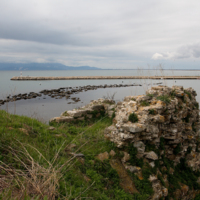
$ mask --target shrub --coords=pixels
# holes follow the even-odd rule
[[[130,121],[133,123],[138,122],[138,118],[136,114],[134,112],[130,114],[128,120],[129,118],[129,122]]]

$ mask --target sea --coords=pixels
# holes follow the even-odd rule
[[[101,80],[61,80],[29,81],[11,81],[10,79],[15,76],[25,76],[162,76],[196,76],[200,75],[200,71],[196,70],[191,71],[189,70],[145,70],[139,69],[137,70],[78,70],[38,71],[0,71],[0,99],[4,100],[10,95],[14,95],[32,92],[39,92],[45,89],[56,89],[64,87],[75,87],[91,85],[128,84],[136,84],[141,86],[122,87],[112,88],[98,88],[100,89],[86,91],[71,95],[71,97],[80,97],[80,102],[75,102],[71,99],[61,98],[63,99],[56,99],[46,96],[39,97],[34,99],[25,100],[21,100],[13,102],[9,102],[0,106],[0,109],[5,110],[10,113],[20,115],[28,116],[32,118],[35,118],[45,123],[48,123],[49,119],[60,115],[64,111],[78,108],[87,104],[92,100],[100,98],[108,98],[113,96],[116,102],[123,100],[125,96],[134,95],[144,95],[146,90],[157,84],[169,86],[177,85],[185,88],[192,87],[197,93],[196,99],[200,104],[200,80],[163,80],[141,79],[123,79]]]

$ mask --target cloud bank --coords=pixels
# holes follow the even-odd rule
[[[32,0],[20,0],[16,1],[6,0],[0,0],[0,6],[1,10],[0,15],[0,62],[56,62],[72,66],[87,65],[104,68],[132,68],[145,67],[149,65],[153,66],[164,60],[167,67],[171,65],[171,61],[176,60],[189,60],[193,58],[199,63],[200,46],[199,39],[200,25],[199,27],[200,15],[199,9],[200,3],[198,0],[183,0],[180,2],[169,0],[165,2],[156,0],[133,1],[129,0],[123,2],[120,0],[104,0],[100,1],[94,0],[61,0],[57,1],[53,0],[42,0],[38,1]],[[176,66],[180,65],[177,61]]]

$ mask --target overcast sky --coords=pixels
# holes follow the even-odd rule
[[[152,68],[161,64],[164,68],[168,68],[172,69],[177,68],[200,69],[200,0],[143,0],[139,1],[129,0],[57,0],[0,0],[0,62],[16,62],[21,63],[34,62],[47,63],[51,62],[60,63],[70,66],[81,66],[86,65],[96,67],[105,68]]]

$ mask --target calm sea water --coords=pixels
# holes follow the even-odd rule
[[[174,85],[180,85],[186,88],[190,87],[194,88],[198,92],[197,101],[200,101],[200,88],[199,86],[200,80],[135,80],[137,79],[131,80],[127,79],[123,80],[65,80],[39,81],[11,81],[10,79],[14,76],[20,76],[20,71],[0,71],[0,99],[4,99],[10,94],[12,95],[21,93],[38,92],[44,89],[57,89],[63,87],[71,87],[91,85],[118,84],[129,84],[133,83],[140,84],[143,86],[138,86],[118,88],[114,88],[96,89],[98,90],[84,92],[77,94],[72,95],[71,97],[78,97],[82,100],[75,105],[71,99],[66,100],[65,98],[61,99],[53,99],[47,96],[46,99],[40,98],[33,99],[27,100],[22,100],[0,106],[0,109],[4,109],[11,113],[32,117],[47,122],[51,117],[59,116],[63,111],[68,110],[82,106],[88,104],[92,100],[115,94],[115,101],[121,101],[126,96],[131,95],[135,95],[144,94],[147,89],[151,87],[153,84],[162,82],[163,85],[171,86]],[[150,76],[169,75],[188,75],[186,76],[200,75],[200,71],[190,71],[166,70],[162,71],[156,70],[77,70],[79,71],[74,70],[70,71],[66,70],[67,71],[23,71],[21,76],[118,76],[116,75],[124,76],[128,75],[130,76],[134,76],[146,75]]]

